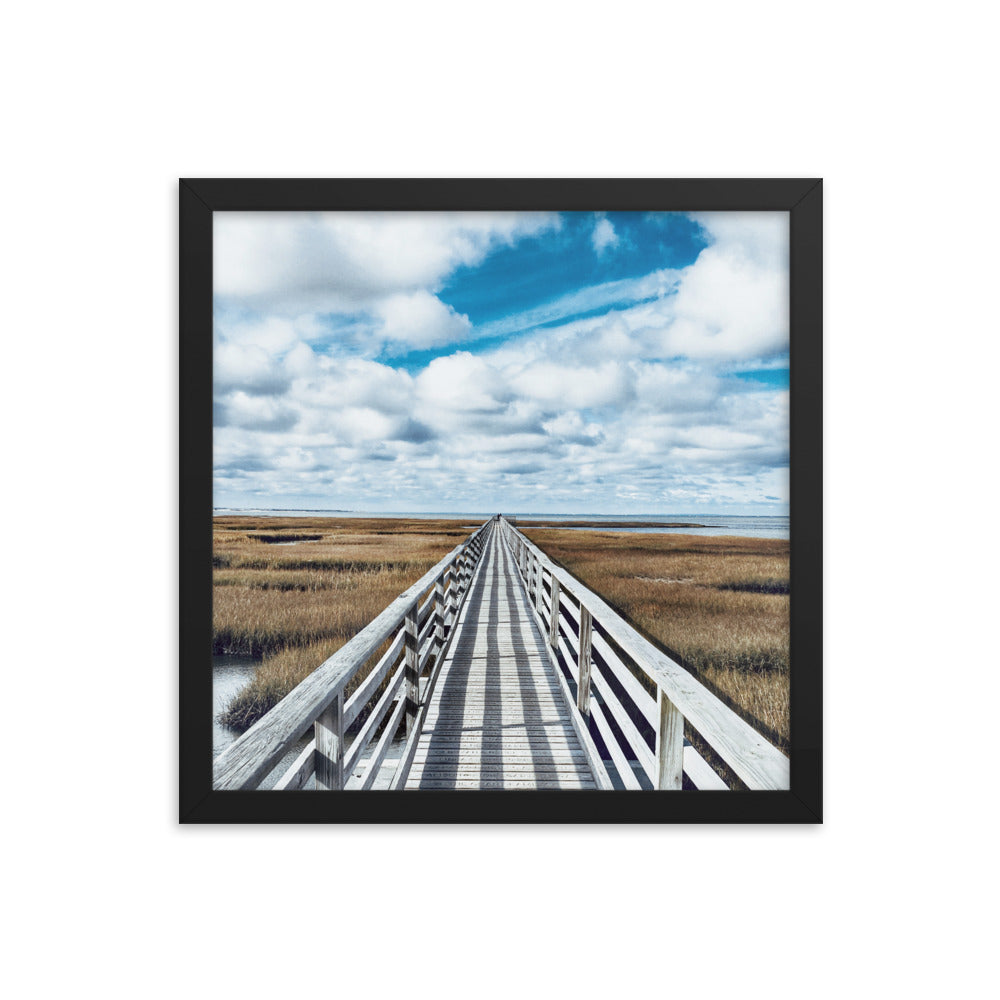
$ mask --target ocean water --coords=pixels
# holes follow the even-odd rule
[[[789,516],[758,516],[712,515],[684,513],[628,515],[595,515],[586,513],[558,514],[503,511],[507,515],[523,520],[543,520],[553,522],[582,520],[600,522],[604,531],[634,531],[642,533],[674,533],[713,536],[731,535],[749,537],[789,539],[790,535]],[[308,509],[214,508],[215,516],[246,515],[266,517],[401,517],[423,519],[462,519],[466,524],[478,526],[495,512],[444,511],[438,512],[370,512]],[[623,528],[615,526],[623,522],[668,522],[672,521],[702,525],[698,528]]]

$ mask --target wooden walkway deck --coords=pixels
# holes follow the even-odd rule
[[[528,789],[681,790],[788,790],[790,760],[680,665],[634,630],[606,601],[552,561],[507,519],[498,514],[478,528],[314,671],[213,762],[213,788],[250,791],[280,768],[275,790]],[[712,751],[704,756],[685,737],[686,726]],[[312,728],[313,739],[299,751],[299,739]]]
[[[497,530],[492,530],[463,609],[431,701],[405,787],[409,789],[539,789],[594,788],[596,783],[571,720],[570,709],[562,693],[510,551]]]

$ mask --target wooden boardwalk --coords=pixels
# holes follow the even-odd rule
[[[595,788],[595,780],[573,726],[570,713],[510,551],[498,531],[492,529],[429,705],[405,788],[410,789],[542,789]]]
[[[250,791],[280,768],[275,791],[323,790],[578,789],[667,791],[789,788],[790,760],[680,665],[634,630],[605,600],[551,560],[507,519],[497,514],[464,540],[314,671],[213,762],[213,788]],[[687,726],[713,751],[704,757],[685,736]],[[286,756],[311,729],[313,738],[288,765]]]

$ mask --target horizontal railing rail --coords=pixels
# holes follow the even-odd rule
[[[681,789],[685,775],[698,790],[724,790],[730,788],[717,769],[683,739],[685,721],[748,788],[755,790],[789,789],[789,759],[682,667],[637,632],[624,618],[565,569],[558,566],[503,516],[497,524],[522,577],[553,662],[571,699],[575,690],[575,709],[585,724],[583,735],[591,738],[591,751],[600,739],[608,754],[591,761],[599,787],[633,789]]]
[[[317,790],[369,789],[379,774],[394,737],[405,717],[406,744],[389,786],[402,788],[414,754],[423,715],[472,579],[495,519],[491,519],[441,560],[227,748],[213,763],[213,788],[220,790],[255,790],[312,726],[313,738],[275,784],[275,790],[301,790],[314,775]],[[390,644],[365,674],[366,669],[387,640]],[[344,694],[354,680],[359,682],[349,697]],[[376,745],[368,758],[364,754],[374,740]]]

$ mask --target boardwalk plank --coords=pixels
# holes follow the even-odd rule
[[[495,530],[491,535],[441,670],[405,788],[474,789],[595,788],[595,782],[584,750],[571,723],[571,716],[513,559]]]

